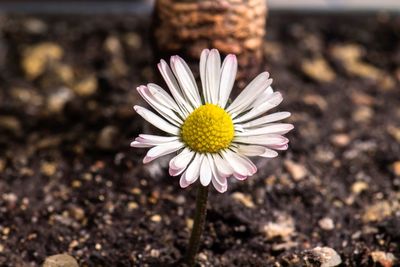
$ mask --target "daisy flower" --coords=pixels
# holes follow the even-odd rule
[[[212,183],[216,190],[222,193],[227,190],[227,178],[233,177],[239,180],[244,180],[256,173],[258,167],[248,158],[258,156],[272,159],[278,155],[277,150],[287,150],[289,140],[283,135],[293,129],[293,125],[277,122],[290,116],[290,112],[279,112],[266,115],[266,112],[280,104],[282,100],[282,95],[271,88],[272,80],[267,72],[262,73],[252,80],[233,102],[228,102],[234,83],[237,70],[237,60],[235,55],[228,54],[221,65],[220,53],[215,49],[210,50],[204,49],[201,55],[199,67],[201,82],[201,91],[199,90],[193,75],[185,61],[178,56],[171,56],[170,66],[163,60],[157,65],[169,89],[170,94],[154,83],[139,86],[137,90],[144,99],[159,115],[141,106],[134,106],[135,111],[147,121],[168,135],[164,136],[141,134],[131,143],[131,147],[151,148],[144,158],[143,163],[148,163],[162,156],[173,153],[178,153],[169,161],[169,172],[171,176],[180,176],[180,186],[184,188],[199,180],[204,187]]]

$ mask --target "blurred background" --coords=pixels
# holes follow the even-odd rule
[[[0,266],[39,266],[52,255],[68,254],[81,266],[178,266],[184,253],[194,210],[194,188],[180,189],[178,179],[167,176],[168,158],[144,166],[141,161],[146,151],[129,148],[129,144],[139,133],[155,131],[131,109],[134,104],[145,105],[134,88],[153,81],[166,88],[155,66],[160,58],[168,59],[170,54],[179,54],[190,62],[192,69],[197,73],[197,59],[202,48],[217,47],[223,54],[234,53],[239,57],[240,70],[235,89],[236,94],[260,71],[268,70],[274,80],[273,88],[283,93],[284,101],[276,111],[290,111],[295,130],[289,134],[290,148],[274,160],[257,160],[258,174],[244,182],[230,181],[228,192],[224,194],[211,193],[207,225],[199,259],[201,266],[397,266],[400,253],[400,35],[400,1],[394,0],[302,0],[232,0],[198,1],[163,0],[151,1],[33,1],[0,1]]]
[[[32,1],[26,0],[17,0],[13,1],[1,0],[0,6],[3,11],[47,12],[82,12],[86,13],[95,12],[124,12],[129,11],[134,12],[140,10],[145,10],[149,11],[156,0],[119,0],[115,1],[109,0],[94,0],[78,1],[74,0],[64,1],[57,1],[57,3],[53,1],[39,0]],[[400,9],[400,3],[396,0],[384,0],[380,1],[372,0],[289,0],[269,0],[268,3],[271,11],[286,10],[304,11],[307,10],[336,12],[353,11],[368,11],[385,10],[398,12]]]

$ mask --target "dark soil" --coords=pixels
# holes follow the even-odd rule
[[[134,88],[150,81],[159,81],[148,40],[149,19],[125,16],[110,17],[47,17],[8,16],[1,18],[0,65],[0,266],[39,266],[47,256],[66,252],[77,259],[81,266],[177,266],[185,251],[195,204],[195,187],[180,189],[178,179],[167,176],[167,158],[143,167],[141,159],[146,151],[129,147],[130,141],[140,133],[153,131],[132,109],[133,104],[142,103]],[[276,159],[258,162],[260,173],[244,182],[230,182],[228,192],[221,195],[212,190],[209,201],[209,212],[199,260],[200,266],[291,266],[318,265],[318,259],[313,259],[312,249],[319,246],[333,248],[341,257],[343,266],[396,266],[391,256],[400,257],[400,31],[400,18],[381,15],[333,17],[274,15],[269,20],[265,50],[266,68],[274,79],[274,89],[283,92],[285,100],[278,110],[291,111],[295,130],[287,136],[292,141],[289,150]]]

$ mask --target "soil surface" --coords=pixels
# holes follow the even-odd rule
[[[134,104],[143,104],[134,87],[151,81],[160,82],[148,39],[150,21],[146,18],[95,16],[61,17],[1,16],[0,35],[0,266],[40,266],[47,256],[62,253],[69,253],[83,266],[178,266],[185,251],[195,205],[195,185],[184,190],[179,187],[179,179],[167,176],[167,158],[145,166],[140,162],[146,150],[129,148],[130,141],[141,132],[155,132],[131,109]],[[341,258],[342,266],[397,266],[400,255],[400,19],[386,14],[338,17],[273,15],[269,18],[265,51],[265,67],[274,79],[273,87],[284,95],[284,102],[277,110],[293,112],[290,121],[296,128],[288,136],[291,141],[289,150],[273,160],[258,160],[259,174],[243,182],[230,181],[228,192],[221,194],[211,190],[206,228],[198,260],[200,266],[317,266]]]

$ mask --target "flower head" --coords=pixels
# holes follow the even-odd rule
[[[260,73],[238,96],[232,103],[228,104],[228,100],[234,83],[237,70],[237,58],[231,54],[227,56],[221,66],[221,59],[218,51],[205,49],[201,54],[200,65],[201,91],[199,91],[193,75],[185,61],[178,56],[171,57],[170,66],[163,60],[157,65],[170,91],[170,94],[157,85],[152,83],[137,87],[138,92],[159,115],[141,106],[134,106],[136,112],[153,125],[169,135],[163,136],[141,134],[131,143],[131,147],[151,148],[143,160],[144,164],[164,155],[179,152],[169,163],[169,172],[171,176],[180,176],[180,185],[183,189],[199,179],[202,186],[208,186],[211,182],[216,190],[222,193],[227,190],[227,178],[232,177],[242,181],[256,173],[257,168],[249,158],[256,156],[271,158],[278,156],[277,150],[287,150],[289,140],[283,136],[292,129],[294,125],[277,122],[290,116],[290,112],[280,112],[266,115],[266,112],[280,104],[282,97],[279,92],[274,92],[271,86],[272,80],[267,72]]]

